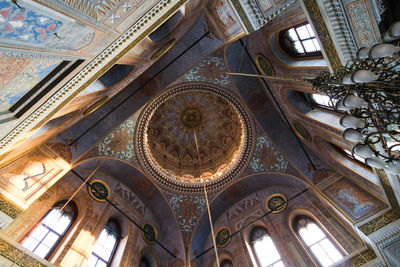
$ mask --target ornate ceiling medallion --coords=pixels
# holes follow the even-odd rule
[[[226,186],[246,168],[251,159],[255,144],[255,132],[253,122],[249,113],[238,97],[228,90],[213,84],[203,83],[183,83],[168,89],[150,102],[143,110],[138,119],[135,134],[135,150],[140,164],[148,176],[152,177],[161,186],[171,191],[187,194],[203,194],[201,179],[205,179],[208,191],[214,192]]]

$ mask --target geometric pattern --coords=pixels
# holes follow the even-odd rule
[[[61,1],[75,9],[87,16],[99,20],[105,16],[120,2],[125,1],[123,0],[59,0],[57,1]]]

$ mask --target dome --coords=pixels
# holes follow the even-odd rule
[[[210,84],[198,83],[184,83],[168,89],[148,104],[139,116],[136,137],[136,152],[143,156],[138,156],[139,162],[148,173],[152,177],[160,184],[179,191],[183,190],[187,193],[202,192],[202,179],[204,179],[210,190],[217,189],[219,184],[226,183],[238,175],[248,163],[252,149],[254,132],[249,114],[236,96],[228,90]]]

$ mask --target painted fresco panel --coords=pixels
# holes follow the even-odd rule
[[[0,169],[0,186],[8,192],[15,196],[19,197],[19,200],[26,201],[35,193],[49,182],[54,177],[62,171],[63,167],[61,166],[52,158],[39,149],[35,149],[18,159],[5,166]]]
[[[325,187],[323,191],[334,203],[339,208],[351,219],[356,222],[360,221],[369,217],[388,206],[381,201],[365,190],[355,185],[346,179],[342,178]]]
[[[6,44],[11,46],[20,47],[38,48],[47,50],[66,51],[72,51],[82,49],[91,43],[95,34],[91,28],[71,19],[46,8],[30,2],[25,2],[21,4],[23,8],[19,8],[8,0],[0,0],[0,44]]]
[[[19,58],[0,57],[1,66],[0,78],[6,77],[10,81],[6,84],[6,80],[3,80],[0,88],[0,112],[8,110],[16,101],[26,93],[48,74],[61,62],[60,60],[50,59],[29,59],[30,64],[26,64],[26,62]],[[22,68],[24,65],[19,63],[25,63],[25,67],[26,68]],[[4,62],[8,63],[8,66],[2,63]]]
[[[364,0],[357,0],[346,5],[347,12],[351,22],[352,26],[357,42],[360,47],[368,47],[376,43],[377,39],[376,32],[373,25],[373,21],[371,19],[371,14],[369,10],[369,4]]]

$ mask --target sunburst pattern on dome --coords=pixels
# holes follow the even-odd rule
[[[243,167],[247,165],[253,149],[254,141],[254,133],[250,117],[236,96],[231,93],[216,86],[204,83],[185,83],[168,90],[152,101],[143,111],[138,120],[135,143],[136,152],[140,163],[148,173],[158,182],[168,187],[182,192],[191,193],[201,190],[201,179],[205,180],[210,190],[215,190],[235,177],[242,171]]]

